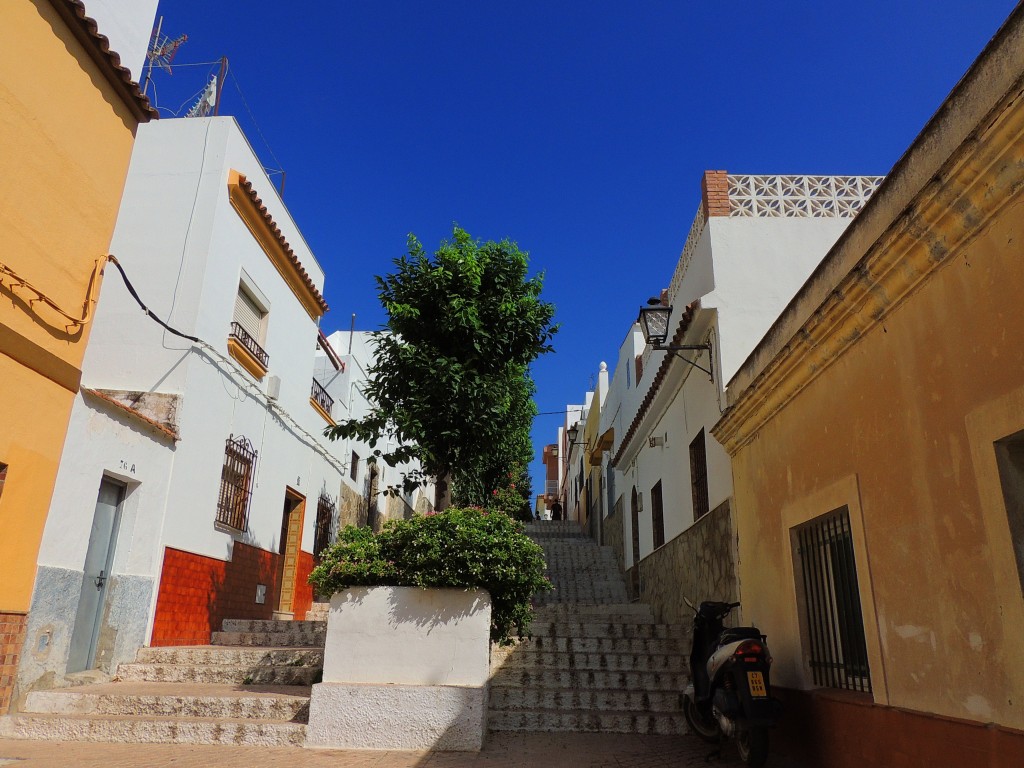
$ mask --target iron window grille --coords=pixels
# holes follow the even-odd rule
[[[867,651],[848,508],[844,506],[797,530],[798,549],[801,565],[811,673],[817,686],[871,692]]]
[[[325,388],[314,378],[312,382],[311,397],[328,415],[332,414],[334,401]]]
[[[693,517],[695,521],[709,512],[709,498],[707,474],[707,465],[705,432],[702,428],[689,446],[690,469]]]
[[[357,482],[358,472],[358,467],[360,459],[359,455],[354,450],[351,455],[349,474],[351,479]]]
[[[336,513],[336,502],[323,490],[318,501],[313,556],[319,558],[324,549],[333,544],[337,536],[337,529],[338,523]]]
[[[217,508],[217,523],[239,531],[246,531],[250,504],[253,473],[257,457],[257,453],[248,439],[243,436],[236,438],[232,435],[227,439],[224,458],[219,498]]]
[[[230,336],[235,339],[251,354],[259,361],[264,368],[269,368],[269,355],[259,344],[253,336],[238,322],[232,322]]]

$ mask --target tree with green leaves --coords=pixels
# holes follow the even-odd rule
[[[413,234],[408,237],[408,253],[394,261],[394,273],[376,278],[379,298],[388,315],[386,330],[374,334],[375,354],[365,392],[372,409],[366,417],[341,423],[327,431],[332,438],[356,438],[369,443],[374,455],[392,465],[418,459],[422,470],[406,478],[408,488],[428,476],[438,484],[434,507],[443,509],[449,505],[453,483],[463,503],[482,503],[490,491],[498,487],[511,467],[530,463],[530,428],[536,408],[532,398],[535,388],[529,372],[531,361],[552,349],[554,306],[540,299],[543,275],[528,277],[528,255],[510,241],[480,243],[457,226],[431,257]],[[399,447],[386,452],[375,447],[385,437],[395,438]]]

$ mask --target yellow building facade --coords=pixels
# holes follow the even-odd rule
[[[137,126],[155,114],[78,0],[16,0],[4,4],[0,40],[0,140],[4,152],[4,173],[0,181],[0,519],[4,532],[0,539],[0,681],[0,715],[8,709],[35,573],[37,555],[89,332],[89,322],[102,280],[102,269],[115,222]]]
[[[732,457],[743,613],[765,631],[775,660],[773,678],[788,704],[779,739],[814,766],[1024,765],[1024,409],[1024,257],[1024,11],[1015,11],[729,385],[729,407],[713,432]]]

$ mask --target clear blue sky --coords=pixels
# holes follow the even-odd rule
[[[353,312],[360,330],[376,329],[384,322],[372,276],[388,272],[412,231],[432,250],[456,222],[479,239],[511,238],[530,254],[532,269],[545,272],[545,298],[557,305],[556,351],[534,364],[539,410],[552,412],[581,401],[603,359],[611,365],[641,302],[667,285],[699,200],[699,181],[704,168],[740,173],[884,174],[890,169],[1015,5],[1009,0],[813,2],[660,2],[436,0],[340,0],[324,3],[160,1],[165,34],[190,36],[176,57],[179,65],[227,56],[245,102],[230,78],[224,89],[222,113],[236,115],[266,166],[286,169],[285,200],[327,274],[325,332],[347,329]],[[202,86],[211,67],[176,67],[172,76],[155,75],[159,106],[175,110]],[[554,441],[559,416],[538,416],[534,430],[535,448]],[[532,465],[535,493],[543,489],[540,460]]]

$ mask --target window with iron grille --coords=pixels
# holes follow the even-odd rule
[[[246,531],[250,501],[253,473],[257,457],[257,453],[248,439],[243,436],[236,438],[232,435],[226,442],[219,498],[217,508],[217,522],[230,528],[241,531]]]
[[[705,433],[702,428],[689,446],[690,469],[693,515],[695,521],[709,511],[709,499],[707,475],[706,441]]]
[[[819,686],[867,692],[871,690],[864,625],[861,608],[854,549],[848,508],[844,506],[798,529],[796,534],[806,621],[806,637],[814,683]]]
[[[660,480],[652,487],[650,496],[652,517],[653,535],[653,547],[656,549],[665,544],[665,530],[662,491],[662,482]]]
[[[617,505],[616,501],[614,475],[615,471],[613,467],[609,464],[607,468],[606,479],[607,503],[608,517],[612,517],[617,512]]]
[[[1008,519],[1011,539],[1017,565],[1019,581],[1024,587],[1024,432],[1019,432],[995,442],[995,452],[1003,497]]]
[[[358,472],[358,468],[360,457],[354,450],[351,455],[350,466],[350,479],[357,482]]]
[[[337,536],[336,502],[328,495],[326,491],[322,491],[318,501],[313,555],[318,558],[324,549],[333,544]]]

